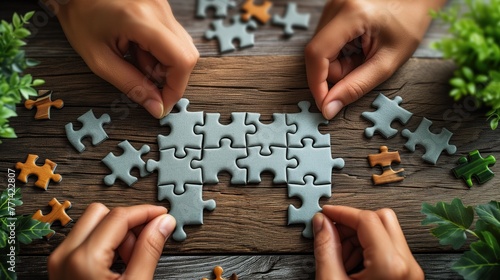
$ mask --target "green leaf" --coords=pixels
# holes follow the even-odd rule
[[[488,233],[484,234],[489,237],[487,242],[480,240],[471,244],[471,250],[464,253],[462,257],[452,266],[452,269],[457,272],[467,280],[490,280],[499,279],[500,275],[500,261],[498,258],[498,251],[499,249],[498,240]]]
[[[477,214],[479,218],[483,220],[487,223],[491,224],[496,227],[500,228],[500,203],[495,201],[490,201],[489,203],[484,205],[480,205],[475,208]]]
[[[474,209],[471,207],[465,207],[462,203],[460,199],[455,198],[449,205],[443,202],[439,202],[434,206],[423,202],[421,213],[425,214],[426,218],[422,221],[422,225],[434,224],[438,225],[430,231],[432,234],[439,239],[440,244],[445,245],[451,245],[454,249],[458,249],[463,246],[467,239],[466,232],[470,227],[474,218]]]
[[[27,12],[23,17],[23,21],[25,22],[27,22],[31,19],[35,12],[33,11],[29,11],[31,12]]]
[[[32,82],[31,86],[35,87],[38,86],[42,85],[46,82],[42,79],[36,79]]]
[[[31,216],[18,216],[17,220],[16,231],[17,237],[20,243],[25,244],[29,244],[35,239],[40,239],[49,234],[53,234],[55,232],[50,229],[50,224],[46,223],[36,220],[32,219]]]
[[[12,18],[12,22],[15,27],[17,28],[17,27],[21,26],[21,20],[18,14],[16,13],[14,13]]]
[[[13,280],[17,279],[17,277],[16,273],[9,270],[10,267],[9,260],[8,256],[5,254],[0,254],[0,279],[9,280]]]
[[[27,87],[23,87],[19,88],[20,91],[24,99],[29,99],[30,96],[35,96],[37,95],[37,91],[34,89],[28,86]]]
[[[7,188],[1,193],[0,198],[0,217],[9,216],[10,216],[9,208],[16,207],[22,205],[23,203],[22,201],[21,188],[15,188],[11,189]]]

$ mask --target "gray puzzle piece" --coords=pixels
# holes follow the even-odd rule
[[[246,148],[231,148],[231,139],[221,139],[221,148],[203,149],[203,156],[201,160],[193,160],[191,164],[192,168],[201,168],[202,171],[203,183],[219,183],[218,176],[217,176],[219,172],[224,171],[231,173],[231,184],[246,184],[247,170],[239,167],[236,163],[237,159],[246,157],[247,153]]]
[[[164,126],[168,125],[172,131],[166,136],[162,135],[158,135],[158,145],[160,150],[175,148],[175,153],[176,157],[182,157],[186,156],[185,148],[202,149],[203,135],[195,134],[194,129],[195,125],[203,125],[203,112],[188,112],[187,108],[189,105],[189,100],[182,97],[176,105],[179,110],[179,113],[171,113],[160,120],[160,125]]]
[[[142,160],[141,156],[149,152],[151,148],[147,145],[143,145],[140,150],[137,150],[126,140],[119,143],[118,146],[124,151],[122,155],[116,156],[111,152],[101,161],[113,172],[104,178],[104,183],[109,186],[113,185],[117,179],[119,179],[126,183],[128,186],[132,186],[138,179],[130,174],[131,169],[135,168],[139,169],[140,176],[143,177],[149,174],[146,168],[146,163]]]
[[[103,114],[98,120],[95,116],[91,108],[89,111],[77,118],[78,121],[82,123],[81,129],[76,131],[73,128],[73,123],[69,123],[65,125],[65,129],[67,137],[69,141],[77,151],[81,153],[85,150],[85,146],[81,141],[86,137],[91,137],[92,141],[92,145],[96,146],[109,138],[103,127],[103,125],[111,122],[111,117],[107,114]]]
[[[296,125],[296,131],[293,133],[288,133],[288,147],[303,147],[302,139],[306,138],[310,138],[314,140],[313,147],[330,147],[330,134],[321,134],[318,129],[318,126],[322,124],[328,124],[328,120],[327,120],[319,113],[311,113],[309,109],[311,105],[308,101],[303,101],[298,103],[299,108],[301,109],[301,113],[289,114],[286,115],[287,125]]]
[[[206,209],[211,211],[216,208],[216,202],[212,199],[204,201],[202,197],[202,186],[200,185],[187,184],[185,187],[185,192],[179,195],[175,194],[173,185],[166,185],[158,186],[158,199],[160,200],[167,199],[170,203],[171,206],[169,212],[176,220],[176,227],[172,236],[175,241],[183,241],[186,239],[187,235],[184,230],[185,225],[203,225],[203,210]]]
[[[316,213],[320,212],[321,208],[319,204],[319,199],[322,197],[331,197],[331,184],[317,185],[313,183],[315,177],[307,176],[305,178],[306,183],[303,185],[298,185],[288,184],[288,197],[299,197],[302,202],[301,208],[297,208],[293,205],[289,205],[288,210],[288,225],[293,224],[304,224],[306,228],[302,231],[302,235],[307,238],[313,238],[312,219]]]
[[[256,113],[247,113],[246,123],[255,125],[257,131],[253,134],[247,134],[247,146],[249,147],[258,146],[262,147],[261,154],[264,155],[270,155],[271,153],[270,146],[283,147],[287,147],[287,132],[293,132],[294,130],[293,126],[288,126],[286,123],[286,115],[282,114],[273,114],[273,122],[269,124],[264,124],[260,122],[260,114]]]
[[[297,12],[297,3],[288,3],[284,17],[274,14],[271,22],[275,25],[284,26],[284,34],[287,36],[291,36],[295,33],[293,27],[302,28],[307,29],[309,25],[310,14],[301,14]]]
[[[234,1],[226,0],[197,0],[197,9],[196,16],[200,18],[204,18],[208,15],[206,15],[206,10],[210,8],[216,9],[215,10],[215,16],[218,17],[226,17],[227,15],[228,8],[232,8],[236,6],[236,4]]]
[[[213,30],[209,30],[205,32],[205,37],[208,39],[212,39],[218,36],[219,45],[221,54],[222,53],[236,50],[232,42],[237,39],[239,42],[239,47],[242,48],[250,47],[254,45],[254,34],[248,32],[247,30],[248,28],[255,29],[257,28],[257,23],[251,19],[247,22],[243,22],[240,15],[234,15],[232,18],[232,24],[228,26],[225,26],[222,19],[219,19],[212,22]]]
[[[341,158],[332,159],[331,154],[331,148],[316,148],[312,146],[313,139],[304,139],[304,148],[288,148],[288,159],[295,158],[298,162],[298,166],[295,168],[288,168],[287,175],[288,183],[297,184],[304,184],[304,177],[307,175],[311,175],[315,177],[315,184],[331,184],[332,170],[334,168],[340,169],[344,167],[345,161]]]
[[[378,132],[383,135],[387,139],[392,137],[397,134],[397,130],[391,127],[391,123],[396,120],[400,121],[400,123],[405,124],[407,123],[413,114],[399,106],[402,102],[402,98],[400,96],[396,96],[393,101],[382,94],[379,94],[372,104],[372,106],[379,109],[377,111],[369,112],[363,112],[362,116],[367,119],[374,123],[374,126],[365,129],[365,135],[369,138],[373,137],[374,133]]]
[[[287,148],[275,147],[270,148],[272,152],[271,155],[266,156],[260,155],[260,147],[248,147],[248,157],[238,160],[236,165],[248,169],[248,183],[261,183],[261,173],[265,171],[271,172],[274,174],[273,183],[278,184],[287,182],[287,167],[297,167],[297,161],[294,159],[287,159]]]
[[[228,138],[232,140],[231,147],[238,148],[246,148],[246,134],[251,133],[255,133],[255,126],[245,124],[246,113],[231,113],[232,122],[226,126],[219,123],[220,115],[219,113],[207,113],[205,116],[205,121],[203,126],[195,126],[194,131],[198,134],[203,134],[203,148],[219,148],[221,145],[220,140],[224,138]]]
[[[446,128],[442,128],[441,132],[438,134],[431,133],[429,129],[433,122],[425,118],[424,117],[417,129],[413,132],[405,128],[402,132],[402,136],[409,139],[408,140],[405,145],[405,147],[414,153],[416,145],[420,145],[424,147],[426,151],[422,158],[427,162],[434,164],[436,163],[442,151],[446,150],[449,155],[454,154],[457,149],[455,145],[450,145],[449,142],[453,134],[448,130]]]

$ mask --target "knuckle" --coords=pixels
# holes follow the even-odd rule
[[[349,103],[353,102],[357,100],[363,96],[368,90],[369,86],[364,82],[359,80],[351,83],[345,83],[344,88],[345,86],[345,91],[349,97]]]
[[[110,211],[110,212],[108,215],[113,219],[117,219],[121,220],[122,219],[126,219],[128,212],[126,208],[124,207],[117,207]]]
[[[321,49],[318,43],[313,39],[307,44],[304,50],[304,54],[306,58],[307,59],[311,59],[320,56],[321,53]]]
[[[159,236],[155,235],[156,236],[151,236],[150,238],[146,239],[146,246],[144,246],[145,249],[151,257],[157,259],[161,256],[163,249],[164,245],[163,238]]]

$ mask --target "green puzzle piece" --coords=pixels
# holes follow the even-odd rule
[[[483,158],[480,154],[478,150],[476,150],[469,153],[468,158],[464,156],[460,158],[458,162],[460,165],[452,169],[454,175],[458,178],[463,178],[466,182],[469,187],[472,187],[472,175],[476,178],[479,184],[481,184],[493,178],[494,174],[489,168],[489,166],[493,166],[496,162],[495,156],[490,155],[486,158]]]

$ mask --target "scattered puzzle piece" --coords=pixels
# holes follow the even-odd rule
[[[221,146],[220,141],[224,138],[228,138],[232,140],[231,147],[236,148],[246,148],[246,134],[256,132],[255,126],[245,124],[246,113],[231,113],[232,122],[226,126],[219,123],[220,113],[207,113],[205,116],[205,121],[203,126],[195,126],[194,129],[195,133],[199,134],[203,134],[203,148],[218,148]]]
[[[410,132],[407,128],[402,131],[402,135],[409,139],[404,146],[414,153],[416,145],[422,145],[426,151],[422,158],[429,163],[436,164],[439,157],[443,150],[446,150],[449,155],[456,153],[456,146],[448,143],[453,134],[444,127],[439,134],[432,133],[429,129],[433,122],[423,117],[423,119],[418,127],[414,132]]]
[[[218,17],[226,17],[227,15],[228,8],[232,8],[236,6],[236,4],[234,1],[226,0],[198,0],[197,3],[197,9],[196,16],[200,18],[204,18],[208,15],[206,15],[206,10],[210,8],[215,9],[215,16]]]
[[[292,126],[288,126],[286,122],[286,116],[283,114],[273,114],[273,122],[269,124],[264,124],[260,122],[260,114],[256,113],[247,113],[246,123],[255,125],[256,129],[256,132],[252,134],[247,134],[247,146],[249,147],[258,146],[262,147],[261,154],[266,155],[270,155],[271,153],[270,146],[282,147],[287,147],[287,133],[294,130]]]
[[[272,152],[270,155],[266,156],[261,155],[260,151],[260,147],[248,147],[248,156],[237,161],[238,166],[246,168],[248,171],[248,183],[261,183],[261,173],[265,171],[271,172],[274,174],[273,183],[278,184],[287,182],[287,167],[297,167],[297,161],[294,159],[287,159],[287,149],[279,147],[270,147]]]
[[[34,107],[36,107],[37,111],[34,118],[38,120],[43,119],[50,119],[50,111],[51,107],[56,107],[54,108],[61,109],[64,105],[63,100],[59,99],[52,101],[51,96],[53,91],[45,90],[38,90],[39,96],[36,100],[26,100],[24,104],[27,109],[30,110]]]
[[[305,224],[305,228],[302,233],[303,236],[307,238],[313,238],[312,219],[316,213],[321,211],[321,207],[319,205],[319,199],[322,197],[331,197],[331,184],[315,185],[313,176],[305,176],[305,185],[300,185],[288,184],[288,197],[298,197],[302,200],[302,204],[299,209],[292,205],[289,205],[288,210],[288,225],[293,224]]]
[[[56,198],[52,198],[52,199],[48,204],[52,209],[50,213],[46,215],[43,215],[42,211],[38,210],[32,217],[32,219],[51,224],[52,225],[54,221],[60,221],[61,225],[65,226],[73,220],[67,215],[66,210],[71,208],[71,202],[66,200],[61,205]],[[48,239],[53,235],[53,233],[46,236]]]
[[[397,182],[404,180],[404,169],[400,169],[395,171],[391,168],[391,164],[394,162],[400,163],[401,161],[400,156],[398,151],[393,152],[389,152],[387,146],[380,146],[380,154],[374,154],[368,155],[368,159],[371,167],[378,165],[382,167],[383,173],[380,175],[373,174],[372,179],[375,185],[379,185],[388,183]]]
[[[147,145],[143,145],[140,150],[137,150],[126,140],[119,143],[118,146],[124,151],[122,155],[116,156],[111,152],[101,161],[113,172],[104,178],[104,183],[109,186],[113,185],[117,179],[119,179],[126,183],[128,186],[132,186],[138,179],[130,174],[131,169],[135,168],[139,169],[140,176],[143,177],[149,174],[146,168],[146,163],[142,160],[141,156],[149,152],[151,148]]]
[[[287,139],[288,147],[303,147],[302,139],[307,138],[312,138],[314,141],[313,147],[330,147],[330,134],[321,134],[318,129],[319,125],[324,124],[324,125],[328,124],[328,120],[324,119],[321,113],[311,113],[309,109],[311,105],[308,101],[303,101],[298,103],[299,108],[301,109],[301,113],[287,114],[286,119],[288,125],[296,125],[296,130],[292,133],[288,133]]]
[[[91,137],[92,141],[92,145],[97,145],[101,143],[106,140],[108,136],[103,127],[103,125],[111,122],[111,117],[107,114],[103,114],[98,120],[95,116],[92,109],[80,116],[77,120],[83,124],[80,130],[75,131],[73,128],[73,123],[66,124],[65,128],[67,137],[69,141],[77,151],[81,153],[85,150],[85,146],[81,141],[86,137]]]
[[[36,163],[38,156],[33,154],[29,154],[24,164],[20,162],[16,163],[16,168],[21,170],[18,176],[18,180],[24,183],[28,183],[28,177],[31,175],[37,175],[37,180],[34,185],[47,191],[48,185],[51,179],[55,182],[61,182],[63,177],[59,174],[55,174],[54,172],[57,166],[57,164],[47,158],[43,166],[36,165]]]
[[[273,15],[272,21],[273,25],[284,26],[284,34],[287,36],[292,36],[294,33],[294,27],[307,29],[309,24],[310,14],[301,14],[297,12],[297,3],[288,3],[284,17],[277,15]]]
[[[226,279],[222,277],[223,273],[223,271],[222,267],[218,266],[216,266],[213,271],[213,273],[216,277],[215,280],[224,280]],[[236,274],[234,273],[230,276],[229,280],[238,280],[238,278]],[[207,278],[202,278],[202,280],[210,280]]]
[[[473,175],[476,178],[479,184],[482,184],[487,181],[494,177],[494,173],[489,169],[489,166],[493,166],[496,162],[495,156],[490,155],[486,158],[483,158],[480,154],[478,150],[476,150],[469,153],[468,158],[464,156],[460,158],[458,162],[460,165],[452,169],[453,172],[456,178],[460,178],[464,179],[469,187],[473,187],[472,178]]]
[[[167,199],[171,205],[169,213],[176,219],[176,227],[172,236],[174,240],[179,241],[185,240],[187,236],[183,228],[186,225],[199,225],[203,224],[203,210],[206,209],[211,211],[216,208],[216,202],[212,199],[205,201],[202,198],[202,185],[186,184],[185,188],[185,192],[179,195],[175,194],[173,185],[168,185],[158,186],[158,199],[160,200]]]
[[[245,21],[251,20],[249,19],[253,17],[255,18],[263,24],[268,22],[271,17],[269,13],[269,11],[272,6],[272,2],[264,0],[262,4],[258,5],[254,4],[254,0],[246,0],[242,7],[242,10],[246,12],[242,14],[242,19]]]
[[[228,26],[225,26],[222,19],[215,20],[212,23],[214,30],[210,30],[206,31],[205,36],[208,39],[218,38],[220,51],[222,53],[236,50],[232,42],[237,39],[239,42],[239,47],[242,48],[250,47],[254,45],[254,34],[248,32],[247,28],[256,29],[257,27],[256,21],[250,20],[244,23],[239,15],[234,15],[232,19],[232,24]]]
[[[378,132],[387,139],[393,137],[397,134],[397,130],[391,127],[392,122],[396,120],[403,124],[407,123],[413,114],[399,106],[402,102],[402,98],[400,96],[396,96],[393,101],[382,94],[379,94],[372,104],[372,106],[378,108],[376,111],[370,112],[363,112],[362,116],[372,122],[375,125],[365,129],[365,135],[369,138],[373,137],[374,133]]]

